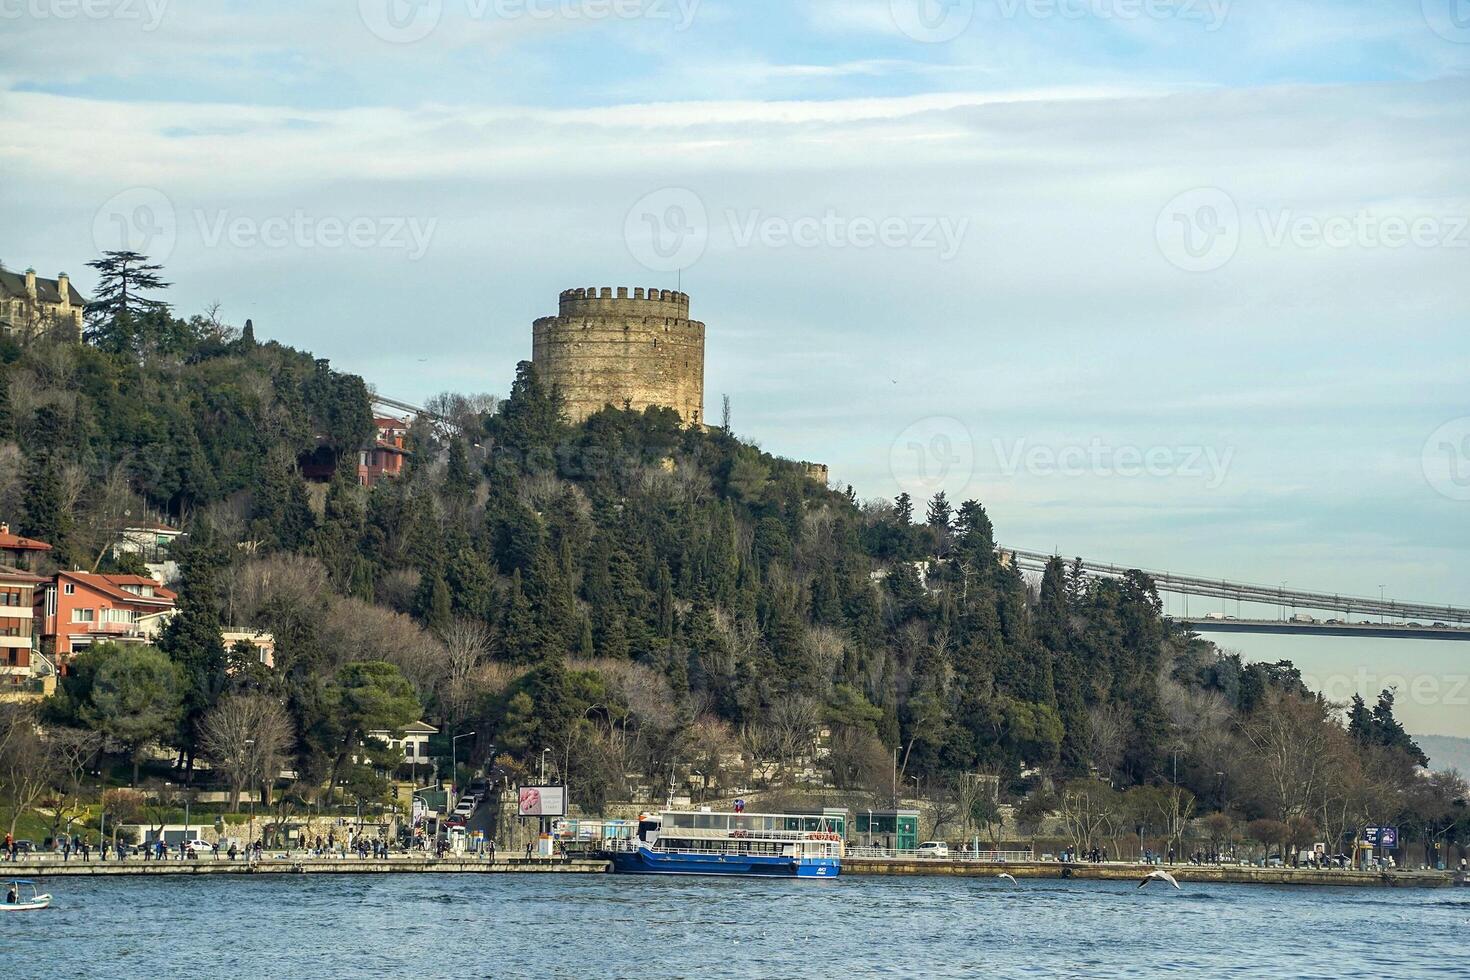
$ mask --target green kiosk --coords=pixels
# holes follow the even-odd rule
[[[875,847],[898,851],[913,851],[919,847],[919,812],[915,810],[857,810],[854,814],[854,833],[849,840],[850,845]]]

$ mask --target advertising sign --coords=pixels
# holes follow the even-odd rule
[[[1389,827],[1374,827],[1365,828],[1363,838],[1365,843],[1376,848],[1393,849],[1397,847],[1397,828]]]
[[[518,806],[518,815],[524,817],[560,817],[566,815],[566,801],[565,786],[524,786],[519,789]]]

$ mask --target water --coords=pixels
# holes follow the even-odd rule
[[[830,977],[1130,977],[1185,973],[1196,977],[1469,977],[1470,891],[1187,885],[1182,893],[1157,882],[1140,892],[1132,883],[1024,881],[1017,888],[993,879],[848,877],[830,882],[552,875],[441,875],[212,877],[148,879],[50,879],[54,909],[0,918],[0,978],[343,977]]]

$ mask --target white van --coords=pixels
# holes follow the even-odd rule
[[[921,858],[942,859],[949,859],[949,850],[946,842],[938,841],[922,842],[918,848],[917,856]]]

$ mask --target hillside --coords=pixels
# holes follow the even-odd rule
[[[1430,767],[1436,770],[1455,770],[1462,774],[1470,773],[1470,739],[1451,736],[1429,735],[1416,735],[1415,740],[1429,757]]]
[[[964,796],[968,772],[995,775],[1004,794],[1058,805],[1081,794],[1097,812],[1121,805],[1111,789],[1182,788],[1129,799],[1153,815],[1229,807],[1242,818],[1292,819],[1321,809],[1316,783],[1287,780],[1278,770],[1296,759],[1271,748],[1280,741],[1331,762],[1338,779],[1362,779],[1381,800],[1397,792],[1417,749],[1392,716],[1392,698],[1355,709],[1351,729],[1304,689],[1292,664],[1247,664],[1165,621],[1153,582],[1137,571],[1120,580],[1091,580],[1055,559],[1035,589],[997,552],[991,519],[981,502],[933,498],[918,515],[909,497],[862,504],[723,429],[685,428],[671,409],[605,410],[574,426],[528,362],[494,412],[462,412],[459,428],[415,424],[408,470],[367,490],[356,483],[355,457],[372,429],[366,385],[306,355],[197,317],[185,322],[157,309],[92,330],[90,345],[0,342],[0,507],[24,533],[54,543],[61,563],[112,569],[108,543],[121,515],[154,512],[186,527],[180,611],[160,638],[161,660],[101,648],[79,658],[48,713],[56,723],[89,728],[118,710],[110,690],[123,668],[183,697],[158,708],[161,739],[192,759],[225,704],[285,708],[286,752],[308,787],[347,780],[368,798],[388,792],[379,775],[394,763],[360,758],[366,736],[424,717],[445,732],[477,732],[461,759],[495,758],[512,774],[547,765],[592,809],[677,772],[697,772],[702,786],[739,786],[808,769],[820,784],[885,800],[897,781],[935,797]],[[273,635],[274,668],[236,658],[219,640],[224,623]],[[331,482],[308,488],[305,464]],[[110,719],[138,745],[137,725]]]

